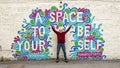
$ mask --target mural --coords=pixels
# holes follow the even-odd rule
[[[67,27],[71,25],[72,25],[71,34],[72,35],[74,39],[71,39],[71,42],[75,44],[69,49],[70,55],[70,59],[86,60],[98,60],[106,58],[106,56],[101,53],[105,50],[103,48],[105,40],[104,40],[102,32],[103,32],[103,28],[102,30],[101,27],[102,24],[97,25],[92,23],[95,17],[94,15],[93,17],[89,9],[85,8],[80,8],[74,7],[70,8],[67,3],[63,3],[65,4],[58,6],[60,7],[53,6],[49,9],[47,9],[43,10],[39,8],[33,9],[31,14],[29,16],[30,20],[28,22],[25,18],[23,21],[22,28],[18,33],[19,35],[14,38],[14,41],[11,48],[14,52],[15,51],[13,55],[14,57],[14,58],[26,60],[36,60],[49,59],[50,57],[51,51],[50,53],[49,49],[52,48],[51,41],[52,37],[50,35],[50,25],[53,25],[55,29],[63,28],[63,30],[66,30]]]

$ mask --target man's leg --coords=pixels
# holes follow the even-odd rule
[[[60,48],[61,44],[59,42],[57,45],[57,57],[56,62],[59,62],[59,56]]]
[[[62,49],[64,54],[65,62],[68,62],[66,54],[66,50],[64,42],[62,45]]]

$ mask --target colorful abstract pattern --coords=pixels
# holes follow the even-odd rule
[[[51,30],[50,29],[50,25],[53,25],[55,29],[63,28],[63,30],[66,30],[68,26],[72,25],[71,34],[73,37],[73,39],[71,39],[71,42],[75,44],[68,50],[70,51],[70,55],[69,55],[71,59],[77,59],[82,60],[86,59],[91,60],[98,60],[106,58],[106,56],[101,53],[105,50],[103,48],[105,40],[103,38],[103,33],[102,35],[103,29],[100,29],[100,28],[102,24],[99,24],[97,28],[96,24],[92,24],[93,20],[94,20],[95,16],[92,16],[89,9],[83,8],[78,8],[76,7],[70,8],[67,3],[63,3],[65,4],[58,6],[60,7],[53,6],[49,9],[47,9],[43,10],[39,8],[33,9],[31,14],[29,16],[30,20],[28,21],[25,19],[23,20],[22,29],[19,31],[18,32],[19,35],[14,38],[14,43],[13,41],[11,49],[14,51],[13,57],[14,55],[14,58],[26,60],[36,60],[49,59],[50,57],[51,51],[50,53],[49,49],[52,48],[51,41],[52,37],[50,35]]]

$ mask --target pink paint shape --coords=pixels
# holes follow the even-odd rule
[[[14,38],[14,42],[18,43],[16,42],[19,41],[20,41],[20,37],[18,36]]]
[[[87,35],[86,40],[92,40],[96,37],[92,35],[88,36]]]
[[[42,11],[41,9],[37,10],[36,9],[33,13],[32,11],[32,17],[35,18],[37,14],[38,13]]]
[[[27,60],[27,56],[23,56],[21,57],[25,60]]]
[[[78,12],[83,12],[84,13],[88,11],[89,10],[84,8],[80,8],[79,7]]]
[[[99,57],[97,56],[101,57],[102,56],[102,52],[78,52],[77,55],[79,57]]]

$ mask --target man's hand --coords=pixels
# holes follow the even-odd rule
[[[50,26],[53,28],[53,26],[51,24]]]
[[[51,25],[50,25],[51,27],[53,26]]]
[[[68,27],[71,28],[73,26],[71,25]]]
[[[52,29],[56,34],[57,32],[51,24]]]

